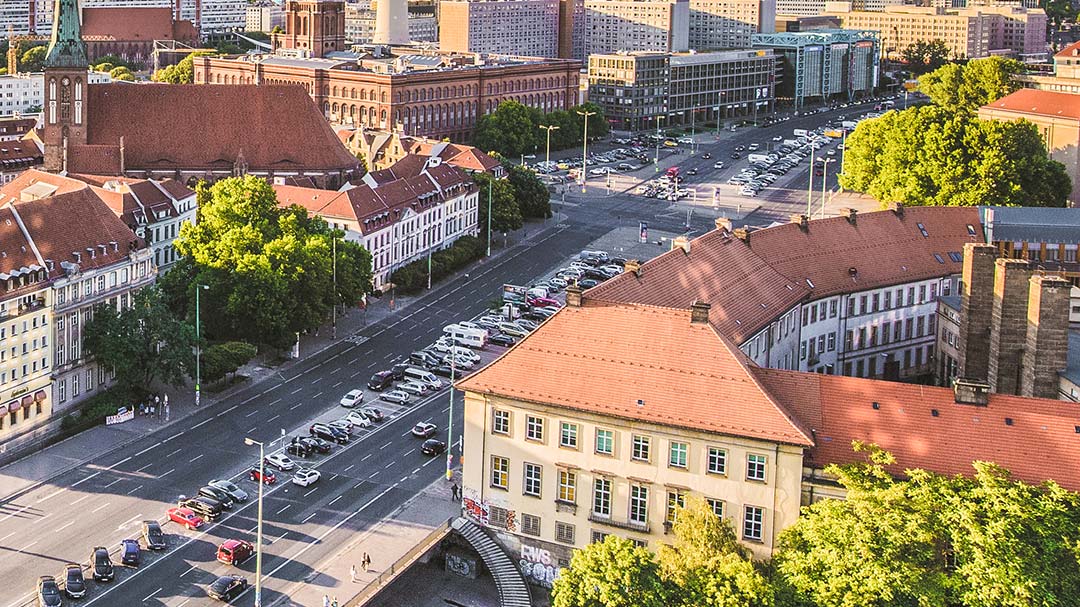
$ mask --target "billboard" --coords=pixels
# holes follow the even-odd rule
[[[527,287],[508,284],[504,284],[502,288],[502,300],[505,301],[521,302],[526,300]]]

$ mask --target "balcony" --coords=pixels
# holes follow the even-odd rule
[[[650,529],[648,522],[638,522],[627,520],[623,521],[603,516],[592,512],[589,514],[588,521],[617,528],[645,533],[649,533]]]
[[[16,305],[9,305],[9,308],[2,314],[0,314],[0,319],[9,319],[39,310],[45,307],[45,299],[42,297],[31,300],[30,303],[20,303]]]

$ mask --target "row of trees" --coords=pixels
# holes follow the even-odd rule
[[[976,118],[977,109],[1017,89],[1012,77],[1023,68],[1015,61],[995,57],[968,62],[964,65],[948,64],[920,78],[920,88],[934,104],[886,114],[876,119],[863,121],[847,139],[843,172],[838,181],[844,188],[868,194],[883,202],[897,201],[913,205],[954,206],[993,205],[1064,206],[1072,185],[1063,164],[1049,158],[1045,143],[1034,124],[1026,121],[1006,122]]]
[[[569,568],[562,571],[553,588],[553,607],[650,607],[654,606],[753,607],[1053,607],[1069,604],[1080,594],[1080,496],[1053,483],[1035,487],[1013,480],[1005,469],[976,461],[972,477],[948,477],[911,469],[899,480],[886,471],[896,463],[889,454],[872,446],[854,445],[869,456],[864,463],[827,468],[848,494],[845,500],[825,499],[805,508],[797,523],[781,533],[774,559],[768,563],[752,563],[726,520],[720,521],[702,501],[690,498],[673,523],[674,543],[654,554],[623,539],[611,537],[575,553]]]
[[[551,130],[551,149],[562,149],[581,145],[584,135],[584,112],[590,113],[588,124],[588,135],[590,139],[606,136],[611,130],[601,108],[595,104],[587,103],[564,110],[558,110],[545,114],[536,108],[527,106],[516,101],[504,101],[491,113],[481,117],[478,122],[474,139],[475,146],[487,151],[492,151],[511,159],[524,154],[545,151],[548,133],[540,126],[558,126],[557,130]]]
[[[217,54],[213,51],[195,51],[190,53],[175,65],[171,65],[155,71],[152,75],[151,79],[155,82],[159,82],[173,84],[190,84],[194,82],[194,68],[193,64],[196,57]]]

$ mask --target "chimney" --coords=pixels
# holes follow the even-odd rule
[[[973,380],[959,378],[954,381],[954,399],[957,404],[964,404],[980,406],[987,406],[990,392],[990,385],[984,382]]]
[[[95,259],[96,257],[95,247],[87,247],[86,250],[89,254],[91,259]]]
[[[1018,259],[997,259],[994,279],[987,381],[994,393],[1019,394],[1021,359],[1027,336],[1027,310],[1030,279],[1035,271],[1027,261]]]
[[[741,228],[737,228],[732,231],[735,237],[749,244],[750,234],[750,230],[746,227]]]
[[[75,258],[76,259],[76,263],[81,263],[81,252],[77,251],[73,251],[72,254]]]
[[[1034,275],[1030,280],[1027,308],[1027,326],[1026,343],[1022,358],[1020,395],[1024,396],[1057,399],[1059,391],[1059,372],[1067,367],[1068,335],[1071,283],[1057,276]]]
[[[691,307],[691,324],[707,324],[709,321],[709,313],[711,306],[711,304],[695,300]]]
[[[857,210],[853,208],[840,208],[840,215],[845,218],[850,224],[855,225],[856,221]]]
[[[624,273],[633,273],[636,277],[640,277],[642,273],[641,264],[639,260],[634,259],[630,259],[625,262],[624,267]]]
[[[124,138],[122,135],[119,139],[119,169],[120,175],[123,175],[125,171],[125,145]]]
[[[902,218],[904,214],[904,208],[902,203],[898,202],[893,202],[888,205],[888,209],[894,212],[898,217]]]
[[[960,288],[961,293],[961,314],[958,377],[979,381],[987,380],[990,349],[990,330],[993,307],[993,287],[995,260],[997,252],[995,246],[977,243],[965,243],[962,276]]]
[[[671,249],[673,250],[677,248],[682,249],[684,253],[688,255],[691,247],[690,240],[687,236],[683,235],[672,239],[671,244]]]
[[[583,300],[583,292],[581,287],[576,284],[574,284],[567,287],[566,292],[566,307],[581,307]]]
[[[790,222],[798,225],[803,232],[808,232],[808,216],[804,214],[791,214],[790,217]]]
[[[715,226],[717,230],[731,232],[733,224],[731,218],[720,217],[715,219]]]

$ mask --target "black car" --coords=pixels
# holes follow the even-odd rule
[[[367,383],[367,388],[376,391],[380,392],[388,388],[392,385],[394,378],[394,373],[391,371],[381,371],[374,374]]]
[[[488,338],[488,342],[495,345],[507,347],[514,345],[516,343],[516,339],[514,337],[502,334],[497,334]]]
[[[211,598],[228,602],[235,598],[247,589],[249,585],[246,579],[239,575],[235,574],[220,577],[208,587],[208,596]]]
[[[439,360],[431,353],[424,350],[410,353],[409,362],[415,365],[424,367],[429,369],[439,365]]]
[[[314,437],[340,444],[344,444],[348,443],[348,435],[337,429],[321,423],[315,423],[309,429],[309,434]]]
[[[404,372],[412,366],[414,366],[407,362],[394,364],[391,370],[393,377],[394,381],[399,381],[404,379]]]
[[[311,452],[325,454],[330,453],[332,449],[332,445],[330,442],[314,437],[299,437],[298,441],[306,445],[307,445]]]
[[[142,536],[147,548],[151,550],[160,550],[166,548],[166,543],[164,534],[159,523],[154,520],[142,521]]]
[[[62,603],[62,599],[59,588],[53,576],[40,576],[37,585],[37,598],[39,607],[60,607]]]
[[[694,176],[698,174],[698,170],[696,168],[692,168],[687,171],[687,175]]]
[[[449,378],[450,377],[460,378],[463,374],[461,369],[452,368],[449,364],[441,364],[429,370],[436,375]]]
[[[94,580],[98,582],[105,582],[112,581],[115,575],[114,568],[107,548],[100,546],[93,549],[90,556],[89,563]]]
[[[140,547],[137,540],[133,539],[126,539],[121,542],[121,563],[126,566],[137,567],[141,561],[141,554]]]
[[[731,160],[732,159],[739,159],[742,157],[740,153],[736,152],[732,152],[730,155]]]
[[[234,501],[228,493],[222,489],[211,485],[207,485],[199,489],[198,495],[218,501],[224,509],[232,509],[234,505]]]
[[[436,439],[428,439],[423,442],[421,446],[420,451],[423,455],[436,456],[445,452],[446,448],[446,443]]]
[[[196,498],[185,499],[178,501],[178,506],[190,509],[198,515],[208,521],[213,521],[220,517],[224,510],[224,508],[221,503],[206,497],[194,497]]]
[[[710,159],[711,159],[711,154],[707,152],[702,154],[702,158],[707,160]]]
[[[83,598],[86,593],[86,586],[82,568],[79,564],[70,563],[65,566],[65,584],[64,591],[69,597],[74,599]]]
[[[286,446],[286,453],[289,455],[296,456],[302,458],[307,458],[312,452],[311,448],[306,444],[302,442],[297,438],[294,438],[293,441]]]
[[[601,282],[612,277],[598,268],[590,268],[583,273],[583,278],[588,279],[592,279]]]
[[[591,278],[584,278],[579,280],[577,284],[583,289],[588,289],[597,286],[601,282]]]

